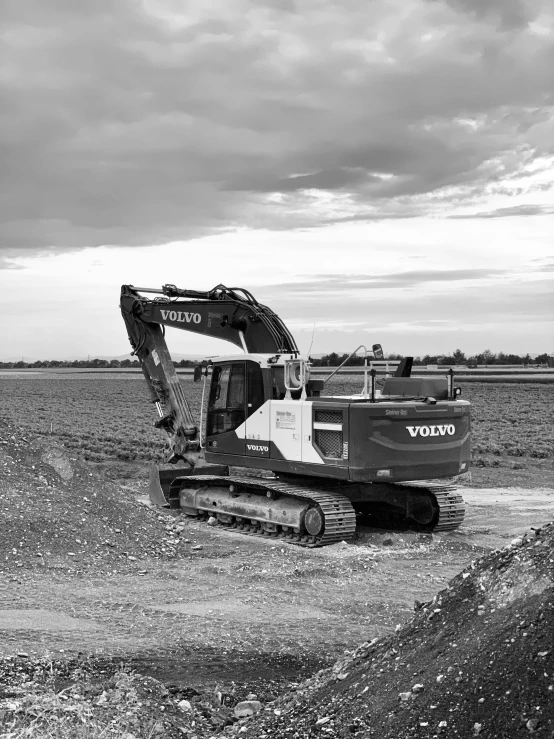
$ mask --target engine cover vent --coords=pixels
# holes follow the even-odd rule
[[[322,455],[326,457],[339,458],[343,458],[343,435],[341,431],[323,430],[317,429],[314,433],[314,441],[315,445],[320,451]]]
[[[315,410],[314,421],[318,423],[343,423],[343,412],[335,410]]]

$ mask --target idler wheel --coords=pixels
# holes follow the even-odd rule
[[[421,525],[430,525],[436,516],[436,505],[433,505],[434,501],[432,497],[428,495],[411,495],[408,502],[408,518]]]
[[[312,536],[317,536],[322,534],[324,529],[324,516],[319,506],[308,509],[304,518],[304,525],[308,533]]]

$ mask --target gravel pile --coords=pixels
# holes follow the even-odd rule
[[[0,519],[2,523],[2,535],[0,539],[0,561],[3,571],[49,570],[106,572],[116,565],[119,572],[127,566],[139,571],[141,561],[150,558],[172,558],[192,547],[182,534],[185,526],[137,502],[132,493],[104,478],[85,463],[68,455],[67,450],[49,441],[26,438],[18,428],[0,421]]]
[[[375,737],[381,739],[402,739],[410,737],[456,737],[511,738],[532,736],[554,738],[554,525],[547,525],[480,559],[456,577],[431,602],[415,604],[415,617],[403,628],[398,627],[395,634],[360,646],[333,665],[300,685],[296,691],[265,707],[258,717],[232,730],[259,739],[285,737]]]

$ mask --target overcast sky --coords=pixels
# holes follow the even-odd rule
[[[493,349],[520,353],[554,351],[554,15],[552,0],[272,0],[227,0],[221,3],[181,0],[3,0],[0,11],[0,261],[1,359],[123,354],[129,347],[117,304],[121,283],[158,286],[168,282],[203,291],[219,283],[247,288],[282,316],[304,350],[314,352],[347,351],[362,343],[382,343],[386,351],[415,354]],[[170,331],[170,347],[181,353],[225,353],[232,346]]]

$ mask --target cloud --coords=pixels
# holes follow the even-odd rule
[[[56,251],[99,245],[143,245],[191,238],[242,227],[299,228],[346,220],[410,217],[443,211],[461,203],[480,203],[490,186],[526,173],[538,158],[554,154],[552,123],[554,48],[549,30],[552,17],[549,0],[372,0],[323,1],[300,7],[292,0],[277,3],[231,0],[213,11],[208,4],[167,0],[100,0],[84,4],[61,0],[5,0],[2,12],[3,71],[0,79],[3,113],[1,122],[0,249],[7,255],[46,249]]]
[[[447,321],[453,330],[468,330],[467,326],[482,326],[479,330],[490,335],[491,339],[498,333],[509,335],[510,327],[527,323],[529,335],[537,334],[537,327],[544,325],[541,335],[550,337],[554,312],[554,295],[552,278],[527,281],[498,283],[492,289],[486,284],[478,284],[460,289],[453,283],[446,283],[433,291],[425,287],[412,290],[399,289],[390,292],[373,290],[361,291],[346,289],[339,292],[327,291],[323,301],[314,293],[279,290],[272,296],[270,289],[258,291],[261,302],[270,304],[296,334],[298,325],[310,333],[315,322],[317,329],[357,330],[362,341],[364,332],[387,332],[390,326],[403,325],[408,339],[411,326],[422,326],[431,321]]]
[[[528,3],[523,0],[487,0],[486,4],[478,0],[447,0],[448,5],[456,10],[470,15],[480,20],[498,22],[501,29],[504,30],[523,29],[528,25],[533,16]]]
[[[24,268],[12,260],[0,257],[0,270],[19,270]]]
[[[550,215],[554,214],[554,206],[539,204],[523,204],[519,205],[499,208],[489,211],[479,212],[471,214],[458,214],[450,215],[449,218],[456,219],[491,218],[499,218],[525,216],[540,215]]]
[[[261,289],[276,294],[323,292],[327,296],[337,292],[344,293],[374,289],[409,288],[416,288],[425,284],[438,283],[455,283],[469,281],[484,280],[509,274],[509,270],[485,269],[476,268],[472,269],[444,270],[415,270],[379,275],[340,274],[330,277],[326,275],[315,275],[313,280],[306,280],[269,286]]]

